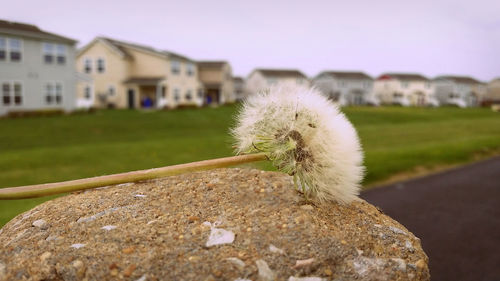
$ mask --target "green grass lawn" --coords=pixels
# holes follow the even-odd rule
[[[66,180],[168,165],[231,155],[232,151],[228,128],[232,126],[237,106],[225,106],[217,108],[210,108],[147,112],[122,110],[100,111],[90,114],[33,118],[0,119],[0,187],[24,185]],[[416,167],[430,167],[471,161],[478,153],[487,154],[500,149],[500,114],[484,109],[379,107],[351,107],[342,109],[358,130],[365,152],[367,172],[364,185],[378,182],[398,173],[410,171]],[[0,227],[16,215],[46,200],[42,199],[0,201]],[[260,164],[259,168],[270,169],[269,165]]]

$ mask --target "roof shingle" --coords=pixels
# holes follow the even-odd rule
[[[477,84],[481,83],[481,82],[471,77],[465,76],[458,76],[446,75],[444,76],[440,76],[436,77],[436,81],[437,79],[441,79],[450,80],[456,83],[471,84]]]
[[[355,72],[337,71],[326,71],[322,72],[318,75],[327,75],[332,76],[336,78],[347,79],[368,79],[373,80],[373,78],[366,74],[362,72]]]
[[[413,73],[384,73],[386,74],[382,74],[378,79],[386,79],[391,78],[401,80],[409,80],[416,81],[414,80],[421,81],[429,81],[429,79],[419,74]]]
[[[48,32],[41,30],[37,26],[29,24],[8,21],[4,20],[0,20],[0,33],[7,33],[22,36],[33,38],[38,38],[42,39],[58,41],[67,43],[71,44],[75,44],[77,41],[73,39]]]
[[[308,77],[301,72],[297,70],[279,69],[257,69],[254,71],[259,72],[263,75],[263,76],[277,78],[285,78],[289,77],[300,78],[307,78]]]

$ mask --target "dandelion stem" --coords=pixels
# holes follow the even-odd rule
[[[0,188],[0,200],[32,198],[82,190],[123,183],[140,181],[169,176],[190,172],[214,169],[252,162],[267,160],[265,153],[253,153],[255,154],[242,155],[201,161],[163,167],[102,176],[81,179],[62,182],[42,184],[14,187]]]

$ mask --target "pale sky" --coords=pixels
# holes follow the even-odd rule
[[[246,76],[256,67],[277,68],[297,68],[311,77],[324,70],[361,70],[375,77],[384,72],[416,72],[431,77],[442,74],[469,75],[484,81],[500,76],[500,0],[476,0],[472,1],[454,0],[382,0],[374,1],[346,0],[276,1],[250,0],[244,1],[230,0],[162,1],[158,0],[124,1],[89,0],[85,1],[53,0],[16,0],[3,3],[0,10],[0,19],[36,24],[44,30],[79,40],[79,48],[97,36],[104,36],[151,46],[180,53],[196,60],[228,60],[231,64],[235,75]]]

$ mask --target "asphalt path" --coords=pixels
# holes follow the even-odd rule
[[[372,189],[362,193],[361,197],[372,204],[379,207],[385,213],[398,221],[420,238],[425,252],[429,257],[431,280],[437,281],[456,280],[487,281],[500,281],[500,157],[495,157],[483,161],[424,177]]]

